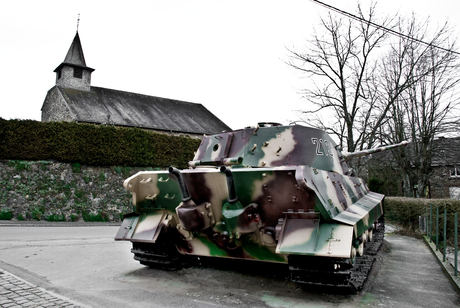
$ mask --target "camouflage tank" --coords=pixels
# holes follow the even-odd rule
[[[369,154],[406,144],[401,144],[353,153],[342,153],[328,134],[321,130],[297,125],[285,127],[275,123],[259,123],[258,127],[251,127],[204,137],[193,160],[189,162],[190,169],[180,170],[170,167],[168,171],[150,171],[140,172],[124,181],[124,187],[133,194],[133,212],[126,215],[115,239],[133,242],[134,259],[145,265],[168,269],[180,268],[185,256],[232,258],[289,264],[291,280],[301,283],[342,287],[358,290],[362,286],[374,259],[371,255],[376,253],[383,240],[383,195],[370,191],[362,179],[355,177],[346,162],[353,157]]]

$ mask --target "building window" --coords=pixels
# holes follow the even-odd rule
[[[74,67],[74,77],[77,78],[82,79],[82,76],[83,72],[82,68],[80,68]]]
[[[453,199],[460,200],[460,187],[449,187],[450,200],[451,199]]]
[[[62,70],[60,70],[59,69],[57,78],[60,79],[62,75]]]
[[[460,177],[460,168],[454,167],[450,169],[450,177],[454,177],[455,178]]]

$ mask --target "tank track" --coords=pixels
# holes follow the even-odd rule
[[[177,251],[174,245],[170,245],[174,241],[168,241],[167,238],[161,238],[155,243],[151,243],[133,242],[133,247],[131,251],[134,255],[134,260],[140,261],[140,264],[148,266],[154,268],[173,271],[178,270],[184,267],[184,263],[181,255]]]
[[[353,267],[349,263],[349,259],[336,259],[330,260],[326,263],[324,259],[317,259],[319,263],[314,259],[309,258],[308,261],[311,264],[311,268],[303,265],[307,261],[306,257],[289,256],[289,262],[290,278],[292,282],[315,287],[324,287],[341,290],[348,293],[357,293],[362,289],[369,275],[376,257],[375,257],[383,243],[384,237],[384,223],[380,222],[374,232],[373,237],[373,241],[366,245],[363,256],[357,256]]]
[[[364,255],[356,257],[354,265],[350,266],[349,259],[296,256],[292,255],[288,257],[289,263],[289,272],[290,280],[296,283],[316,287],[323,287],[341,290],[348,293],[356,293],[360,291],[365,283],[375,261],[375,257],[383,243],[385,226],[382,219],[375,230],[374,228],[373,241],[368,243],[364,250]],[[181,269],[189,264],[191,260],[185,260],[185,257],[179,253],[174,245],[174,241],[168,237],[159,238],[156,243],[151,243],[133,242],[133,247],[131,251],[134,255],[134,259],[138,261],[142,264],[150,267],[165,270],[177,270]]]

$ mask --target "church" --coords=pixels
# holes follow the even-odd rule
[[[41,109],[41,122],[54,121],[71,121],[79,123],[87,123],[141,128],[169,134],[184,135],[201,138],[205,134],[212,134],[232,130],[228,126],[202,105],[194,103],[98,87],[91,86],[91,75],[94,69],[87,66],[85,60],[78,30],[64,60],[54,71],[56,75],[56,84],[48,92]]]

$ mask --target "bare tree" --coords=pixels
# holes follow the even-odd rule
[[[379,85],[374,74],[377,68],[377,51],[387,35],[388,19],[379,22],[385,27],[375,28],[368,22],[359,22],[343,17],[339,17],[330,13],[327,17],[321,19],[322,34],[315,32],[313,39],[309,41],[309,49],[306,53],[289,49],[290,57],[289,65],[305,74],[309,79],[309,85],[303,91],[304,96],[310,104],[309,109],[303,111],[304,115],[313,116],[309,119],[310,125],[321,128],[337,136],[341,147],[346,147],[348,151],[353,151],[372,147],[375,140],[376,126],[385,121],[389,102],[378,97],[376,89]],[[375,5],[371,5],[366,15],[358,5],[358,16],[363,20],[373,21],[375,17]],[[327,111],[334,116],[334,121],[323,121],[320,117],[321,111]]]
[[[372,147],[376,144],[396,143],[406,140],[413,142],[410,148],[395,150],[396,165],[400,168],[406,195],[412,195],[415,187],[417,196],[425,196],[428,190],[435,136],[460,127],[460,121],[454,116],[458,99],[456,92],[459,79],[455,73],[459,69],[458,60],[458,53],[451,52],[455,46],[454,34],[446,25],[434,32],[428,20],[422,23],[418,22],[414,16],[410,19],[387,18],[376,21],[376,7],[373,3],[365,14],[358,4],[357,18],[351,19],[330,14],[321,19],[321,32],[315,32],[305,53],[289,49],[290,57],[288,64],[308,77],[308,83],[302,91],[309,104],[303,111],[304,119],[311,125],[325,130],[338,137],[340,146],[351,152]],[[362,162],[354,161],[353,166],[359,175]]]
[[[402,84],[401,80],[409,81],[407,85],[397,97],[391,107],[387,124],[383,130],[386,135],[381,137],[390,143],[411,140],[410,148],[397,150],[396,160],[403,173],[405,196],[429,196],[429,181],[431,173],[432,158],[436,151],[435,144],[435,137],[450,130],[455,121],[453,112],[458,104],[457,89],[460,79],[457,72],[459,68],[458,55],[454,50],[455,44],[453,33],[446,24],[429,38],[430,24],[428,20],[421,24],[413,17],[407,22],[400,20],[401,29],[411,37],[400,37],[397,44],[393,44],[391,55],[385,60],[387,71],[385,83],[387,84],[388,96],[391,97],[397,87]],[[428,45],[423,40],[429,41]]]

